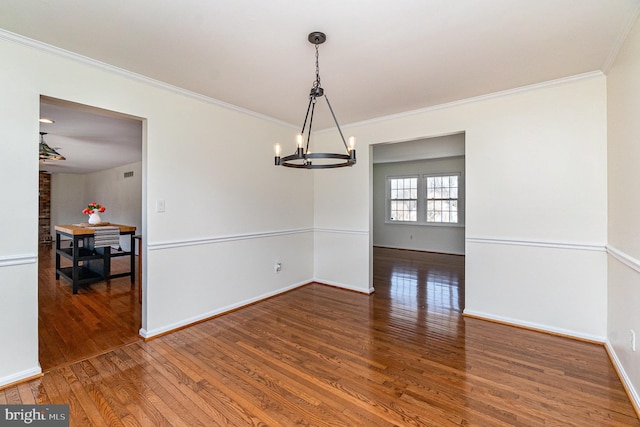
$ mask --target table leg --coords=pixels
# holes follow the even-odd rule
[[[132,286],[135,282],[135,238],[133,234],[133,232],[130,236],[130,252],[131,250],[130,260],[131,282]]]
[[[55,274],[55,278],[57,281],[60,277],[59,271],[60,267],[60,256],[59,251],[61,248],[61,240],[60,233],[56,231],[56,253],[55,257],[56,267]]]
[[[79,285],[79,270],[78,265],[79,261],[78,261],[80,249],[79,246],[79,236],[73,235],[73,241],[74,249],[73,247],[72,282],[73,294],[77,294]]]
[[[138,240],[138,273],[137,278],[139,289],[139,303],[142,303],[142,250],[143,252],[142,245],[142,238],[141,236]]]

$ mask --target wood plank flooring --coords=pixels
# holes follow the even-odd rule
[[[135,341],[105,353],[49,370],[41,379],[0,390],[0,403],[70,403],[72,425],[211,426],[271,425],[362,426],[640,426],[639,421],[602,346],[460,316],[464,301],[464,257],[374,248],[374,294],[370,296],[313,284],[151,341]]]
[[[39,252],[39,348],[40,364],[45,371],[58,366],[85,359],[90,356],[99,354],[118,346],[140,340],[138,333],[141,322],[141,306],[138,298],[137,283],[133,288],[128,277],[99,282],[81,287],[78,294],[73,295],[71,283],[62,278],[55,281],[55,249],[41,245]],[[129,257],[112,258],[112,273],[129,271]],[[71,266],[71,261],[61,258],[62,266]]]

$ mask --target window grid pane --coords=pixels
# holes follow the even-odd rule
[[[390,220],[395,221],[406,221],[417,222],[417,202],[418,192],[417,188],[418,182],[418,177],[411,177],[407,178],[390,178]]]
[[[430,176],[426,177],[426,194],[427,198],[426,209],[426,221],[438,223],[458,223],[458,175],[451,175],[449,176]]]

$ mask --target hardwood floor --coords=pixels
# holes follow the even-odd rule
[[[140,328],[141,310],[136,283],[135,288],[131,286],[130,278],[119,278],[82,286],[78,294],[72,295],[72,285],[64,279],[55,280],[55,249],[41,246],[39,252],[39,352],[40,363],[44,371],[105,352],[118,346],[140,340],[138,333]],[[129,268],[128,259],[124,257],[112,259],[112,273],[126,272]],[[70,261],[64,258],[61,261],[62,266],[72,265]]]
[[[0,390],[0,403],[70,403],[72,425],[213,426],[273,425],[362,426],[639,426],[640,423],[602,346],[460,316],[464,301],[464,257],[375,248],[374,276],[375,294],[368,296],[315,283],[146,343],[138,340],[93,357],[50,370],[40,379]]]

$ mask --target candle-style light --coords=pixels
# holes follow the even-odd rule
[[[356,161],[355,138],[350,136],[348,147],[342,132],[328,98],[324,93],[324,89],[321,87],[319,71],[319,57],[318,46],[326,41],[326,35],[321,32],[314,32],[309,34],[308,41],[315,45],[316,53],[316,78],[311,89],[309,96],[309,102],[301,132],[297,135],[296,142],[296,148],[295,153],[284,157],[280,157],[280,152],[276,151],[275,164],[276,166],[280,165],[293,168],[316,169],[335,168],[355,165]],[[324,96],[336,126],[345,149],[345,153],[333,153],[311,152],[310,145],[314,112],[317,98]],[[334,161],[333,163],[313,163],[313,159],[320,159]],[[305,129],[306,131],[306,147],[305,144]],[[307,129],[307,122],[309,126]]]

